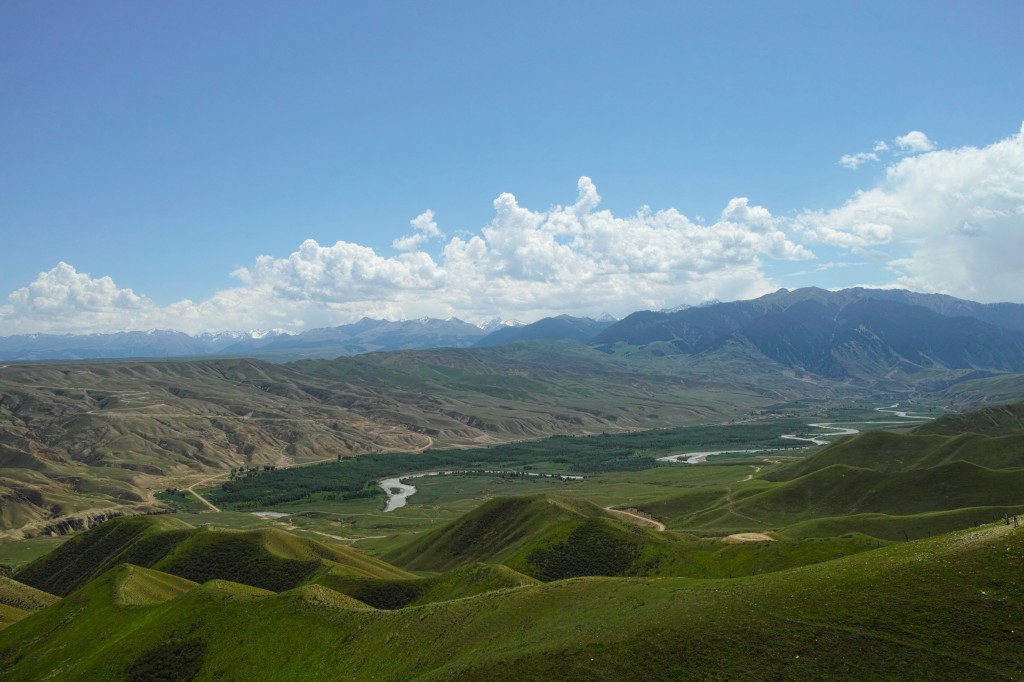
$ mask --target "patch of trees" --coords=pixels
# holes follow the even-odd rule
[[[187,639],[174,638],[144,652],[126,669],[124,679],[130,682],[189,682],[197,677],[205,660],[206,646],[205,642],[197,638]]]
[[[195,533],[188,543],[159,563],[155,568],[201,583],[214,579],[224,579],[274,591],[282,591],[296,587],[312,576],[320,568],[320,563],[314,560],[304,561],[277,557],[264,548],[255,537],[242,534],[207,532]]]
[[[526,560],[532,567],[531,575],[539,580],[550,581],[582,576],[621,576],[629,574],[632,564],[640,557],[642,549],[639,543],[625,535],[610,528],[604,520],[592,518],[584,521],[573,530],[566,539],[547,547],[539,547],[530,552]]]
[[[595,436],[561,436],[476,449],[430,450],[420,453],[373,453],[310,466],[285,469],[245,467],[219,488],[203,494],[220,508],[247,510],[335,495],[334,499],[349,499],[380,494],[376,481],[405,473],[453,468],[466,469],[526,469],[538,465],[561,469],[563,473],[597,473],[644,470],[658,466],[657,456],[686,449],[724,449],[732,447],[774,447],[787,446],[779,435],[805,423],[799,420],[773,420],[767,423],[700,427],[687,427]]]
[[[102,524],[86,534],[74,537],[49,554],[31,563],[17,574],[18,581],[59,596],[66,596],[103,572],[121,563],[130,563],[145,567],[151,567],[197,531],[193,529],[157,532],[151,532],[149,523],[145,518],[132,517],[112,520]]]

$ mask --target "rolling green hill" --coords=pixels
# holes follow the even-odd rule
[[[21,620],[34,612],[45,608],[58,601],[58,597],[26,585],[6,576],[0,576],[0,629],[6,628]]]
[[[114,519],[70,540],[49,554],[22,568],[15,576],[20,582],[57,595],[67,595],[115,566],[126,563],[154,569],[200,583],[215,579],[223,579],[273,591],[290,589],[325,574],[371,578],[407,579],[410,574],[349,548],[327,546],[274,529],[239,532],[195,528],[169,517],[137,517]]]
[[[840,439],[806,457],[768,467],[755,481],[743,486],[698,488],[641,505],[642,509],[676,529],[707,533],[732,532],[739,529],[773,528],[790,538],[827,537],[856,531],[889,540],[946,532],[1024,511],[1024,430],[1020,426],[1021,403],[944,417],[902,434],[880,431],[869,431]]]
[[[1011,404],[987,407],[969,412],[943,416],[917,428],[915,433],[924,434],[955,435],[966,433],[974,433],[989,436],[1004,436],[1024,433],[1024,401]]]
[[[521,587],[388,612],[367,609],[320,585],[276,594],[217,581],[147,605],[120,604],[117,589],[135,570],[115,567],[56,604],[0,633],[0,676],[13,681],[59,676],[77,679],[140,680],[159,672],[166,679],[357,679],[364,680],[521,679],[666,680],[689,679],[1018,679],[1024,672],[1020,627],[1024,620],[1024,530],[999,524],[911,543],[903,543],[804,568],[732,580],[584,578]]]
[[[318,578],[317,584],[349,596],[355,600],[378,609],[391,610],[468,597],[497,590],[516,588],[539,583],[538,581],[504,566],[472,562],[441,575],[427,578],[389,580],[376,578],[364,578],[329,574]]]
[[[449,525],[442,527],[383,557],[387,561],[411,570],[441,571],[450,570],[464,564],[476,562],[502,563],[536,542],[539,537],[573,527],[588,518],[608,515],[596,505],[535,495],[522,497],[497,498],[486,502]]]
[[[1024,675],[1024,530],[1010,521],[985,525],[993,518],[1024,512],[1020,438],[1008,407],[958,417],[957,423],[986,433],[944,433],[942,425],[905,434],[868,432],[840,440],[807,456],[767,467],[760,478],[688,488],[638,507],[677,529],[710,535],[757,530],[757,537],[705,537],[632,525],[587,500],[535,495],[489,499],[456,520],[419,536],[377,559],[345,547],[328,546],[275,529],[232,532],[193,527],[169,517],[113,518],[19,570],[7,591],[29,602],[0,605],[0,677],[15,680],[62,676],[109,680],[182,679],[608,679],[1017,679]]]
[[[880,547],[878,540],[847,533],[843,536],[811,541],[781,539],[773,542],[723,544],[719,539],[703,540],[673,533],[661,533],[624,522],[592,504],[543,496],[493,498],[459,519],[384,556],[386,560],[413,571],[449,571],[479,562],[501,563],[515,571],[545,582],[580,576],[678,576],[724,578],[788,569]]]

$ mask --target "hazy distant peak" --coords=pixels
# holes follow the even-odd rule
[[[280,328],[275,328],[270,330],[258,329],[251,330],[246,334],[254,340],[258,340],[270,337],[281,336],[289,336],[294,335],[290,332]]]
[[[496,317],[485,321],[477,325],[480,329],[486,332],[491,332],[502,328],[509,327],[513,328],[525,326],[524,323],[517,320],[506,320],[500,317]]]

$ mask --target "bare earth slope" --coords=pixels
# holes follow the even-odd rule
[[[144,512],[159,508],[151,492],[166,487],[185,488],[203,478],[239,466],[280,466],[369,452],[414,451],[434,445],[483,445],[560,433],[592,433],[720,420],[770,402],[760,389],[680,378],[649,367],[628,363],[575,344],[563,347],[405,352],[279,365],[250,360],[13,365],[0,368],[0,529],[9,537],[82,529],[111,516]]]

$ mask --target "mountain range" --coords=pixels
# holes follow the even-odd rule
[[[427,318],[407,321],[392,321],[364,318],[354,323],[328,328],[319,328],[296,334],[278,330],[269,331],[229,332],[195,335],[169,330],[159,330],[80,335],[35,334],[0,337],[0,361],[35,361],[143,358],[258,357],[281,361],[309,358],[329,358],[369,352],[447,347],[468,347],[494,330],[518,324],[514,322],[492,321],[480,327],[456,319],[440,320]]]
[[[850,374],[848,355],[884,355],[873,362],[879,366],[895,363],[926,368],[936,363],[959,368],[988,363],[1003,371],[1020,371],[1020,362],[995,360],[1020,352],[1019,334],[1024,333],[1024,305],[1009,303],[983,304],[939,294],[923,294],[909,291],[854,288],[833,292],[815,288],[791,290],[782,289],[756,299],[723,303],[717,301],[659,311],[637,311],[620,320],[606,314],[596,319],[565,314],[527,324],[495,318],[478,326],[455,318],[393,321],[364,318],[354,323],[292,334],[282,330],[208,333],[195,336],[168,330],[80,335],[35,334],[0,337],[0,362],[28,361],[192,357],[256,357],[279,363],[300,359],[324,359],[375,352],[440,348],[490,347],[529,341],[575,341],[611,352],[626,345],[655,354],[691,355],[711,351],[733,342],[750,346],[772,359],[817,374],[836,377]]]

